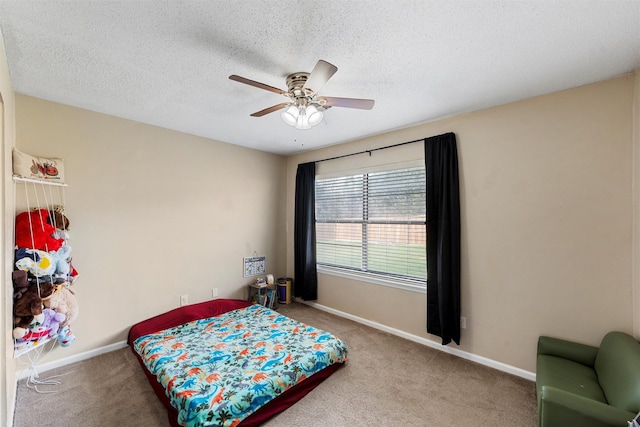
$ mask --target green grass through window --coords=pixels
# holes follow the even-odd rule
[[[417,279],[426,280],[426,249],[425,245],[405,244],[390,244],[369,243],[368,264],[367,271],[398,275]],[[358,243],[345,241],[336,241],[334,242],[317,242],[317,263],[350,268],[362,270],[362,245]]]

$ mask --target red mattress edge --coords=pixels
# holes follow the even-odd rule
[[[245,300],[231,299],[216,299],[180,307],[134,324],[130,329],[127,342],[130,346],[138,337],[166,329],[195,320],[212,317],[222,314],[229,311],[250,306],[253,304]]]

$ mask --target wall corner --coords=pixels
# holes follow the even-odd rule
[[[635,71],[633,91],[632,122],[633,127],[632,136],[632,163],[632,206],[633,212],[632,235],[632,289],[633,333],[636,339],[640,340],[640,69]]]

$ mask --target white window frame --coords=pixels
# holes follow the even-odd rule
[[[390,275],[376,273],[320,264],[316,263],[316,267],[319,274],[325,274],[352,280],[414,292],[426,294],[426,281],[416,280]],[[424,166],[424,159],[414,161],[390,164],[371,168],[346,170],[344,171],[317,175],[315,180],[333,178],[343,176],[355,175],[385,170],[405,169],[418,166]]]
[[[418,281],[414,281],[395,277],[390,277],[368,272],[362,272],[345,268],[336,267],[317,264],[317,272],[320,274],[325,274],[342,278],[364,282],[376,285],[385,286],[419,293],[426,294],[426,283]]]

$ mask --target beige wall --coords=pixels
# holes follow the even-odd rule
[[[459,154],[462,215],[462,314],[467,319],[467,329],[462,331],[460,350],[534,372],[537,337],[543,333],[597,345],[607,331],[615,329],[633,332],[633,310],[631,278],[632,213],[632,115],[634,75],[629,76],[388,133],[378,136],[289,157],[287,167],[287,223],[292,226],[296,164],[451,132],[457,135]],[[439,338],[426,334],[426,299],[424,294],[394,289],[328,275],[319,274],[318,303],[422,337],[440,342]],[[287,230],[287,272],[293,275],[293,231],[290,225]],[[388,156],[386,151],[374,152],[373,156]]]
[[[188,294],[190,304],[211,299],[211,288],[218,288],[220,297],[246,298],[246,285],[253,279],[243,278],[242,259],[255,253],[267,256],[268,270],[276,275],[284,275],[284,195],[285,159],[280,156],[205,139],[21,95],[16,95],[16,145],[20,150],[39,156],[64,158],[67,187],[66,193],[66,211],[71,223],[69,242],[73,249],[73,263],[81,275],[74,286],[80,305],[80,315],[72,326],[78,340],[69,348],[56,348],[47,362],[74,355],[125,340],[130,326],[138,321],[177,307],[182,294]],[[18,204],[22,193],[22,184],[17,184]]]
[[[16,388],[15,361],[13,357],[13,346],[10,331],[12,320],[12,288],[9,274],[12,270],[13,254],[11,239],[6,238],[13,235],[13,184],[11,179],[10,154],[15,140],[15,101],[6,59],[3,39],[0,33],[0,130],[2,181],[2,210],[0,214],[0,221],[3,225],[0,234],[0,239],[3,243],[0,247],[0,269],[2,276],[3,290],[0,294],[0,330],[4,331],[0,344],[0,425],[7,426],[12,425]]]

